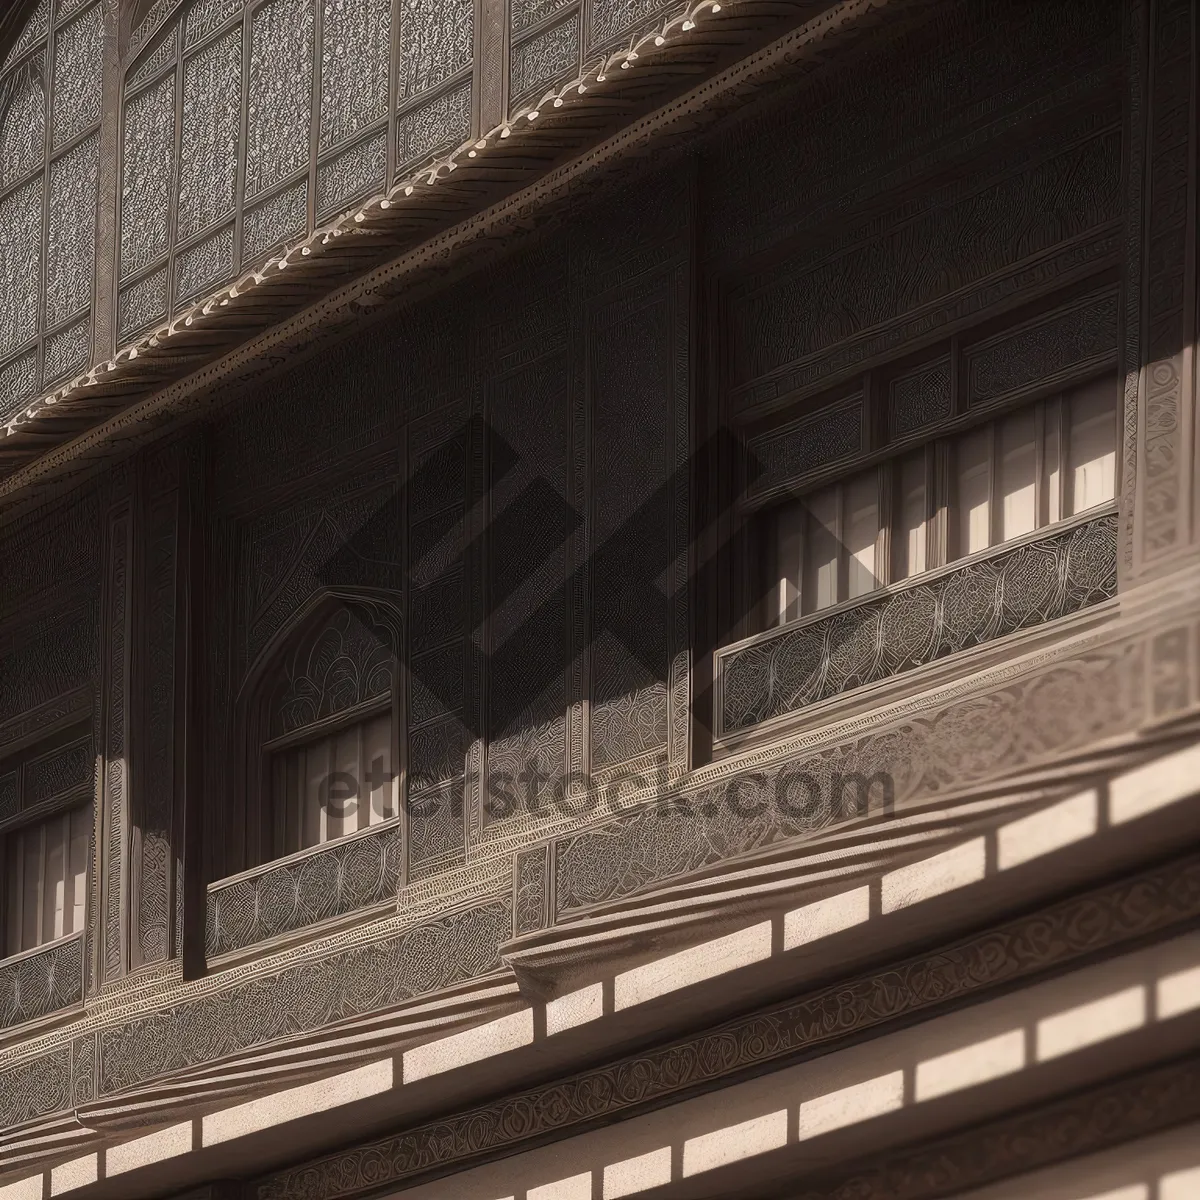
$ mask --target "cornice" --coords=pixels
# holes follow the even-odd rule
[[[1193,924],[1200,915],[1200,858],[1191,857],[1077,896],[926,953],[845,979],[778,1006],[744,1015],[701,1033],[382,1138],[265,1176],[254,1189],[258,1200],[344,1200],[445,1175],[654,1108],[788,1064],[819,1055],[889,1027],[970,1003],[996,990],[1031,981],[1166,935],[1170,929]]]
[[[31,403],[9,421],[0,437],[0,459],[13,469],[0,483],[0,521],[37,504],[104,461],[124,454],[174,421],[185,418],[358,328],[385,305],[412,300],[461,271],[495,256],[642,155],[690,135],[740,107],[787,74],[815,71],[874,33],[883,17],[930,7],[933,0],[692,0],[687,9],[638,41],[590,67],[581,77],[527,105],[507,122],[336,219],[78,378]],[[680,86],[715,71],[706,81],[679,96]],[[795,26],[768,45],[761,44],[787,25]]]
[[[1133,1074],[1051,1103],[898,1153],[879,1157],[853,1171],[796,1192],[787,1192],[780,1200],[942,1200],[1156,1134],[1200,1119],[1200,1055]]]

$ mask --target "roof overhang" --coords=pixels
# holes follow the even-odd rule
[[[41,504],[101,466],[160,435],[164,428],[205,413],[302,356],[360,329],[372,316],[411,302],[506,251],[639,159],[695,135],[787,80],[824,69],[877,32],[883,18],[929,10],[937,0],[693,0],[685,11],[514,115],[510,120],[347,212],[271,259],[55,391],[36,399],[7,421],[0,445],[0,522]]]

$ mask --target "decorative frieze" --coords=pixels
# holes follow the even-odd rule
[[[407,930],[356,943],[325,956],[290,963],[159,1010],[140,1013],[134,1020],[101,1031],[98,1095],[106,1096],[196,1064],[212,1062],[288,1034],[319,1029],[353,1017],[369,1014],[492,972],[499,967],[498,948],[511,931],[511,902],[507,897],[436,918]]]
[[[865,447],[865,411],[862,393],[858,393],[748,441],[750,491],[754,494],[766,491],[822,469],[829,468],[862,452]]]
[[[1115,365],[1118,341],[1119,292],[1115,287],[1062,308],[970,348],[966,356],[967,404],[972,408],[1013,400],[1036,388],[1041,389],[1070,378]]]
[[[742,1016],[703,1033],[609,1063],[354,1148],[274,1173],[258,1183],[257,1200],[338,1200],[386,1185],[406,1184],[432,1171],[514,1151],[552,1132],[561,1135],[577,1126],[615,1121],[643,1109],[670,1103],[733,1078],[878,1033],[895,1021],[907,1021],[981,998],[996,988],[1025,981],[1190,921],[1200,909],[1200,862],[1192,858],[1066,901],[962,941],[822,988],[788,1003]]]
[[[1047,762],[1074,749],[1137,727],[1146,709],[1147,648],[1143,638],[1131,637],[1077,648],[1072,656],[1003,672],[985,687],[970,677],[943,690],[938,698],[896,704],[890,711],[840,725],[834,738],[818,727],[791,741],[786,755],[769,745],[741,760],[738,767],[750,773],[736,804],[729,804],[728,780],[703,778],[688,787],[678,803],[659,803],[559,838],[555,848],[555,919],[561,920],[577,912],[791,838],[805,836],[846,819],[833,780],[886,778],[896,810],[916,798],[959,788],[1018,769]],[[806,780],[805,794],[785,806],[774,800],[786,778]]]

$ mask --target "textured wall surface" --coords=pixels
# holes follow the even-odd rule
[[[724,583],[702,595],[692,515],[703,434],[734,426],[762,451],[769,489],[873,454],[867,369],[892,371],[884,405],[904,438],[1112,363],[1132,135],[1122,115],[1123,28],[1111,5],[970,3],[870,47],[855,73],[827,72],[595,199],[579,218],[515,245],[506,260],[261,383],[186,448],[140,458],[5,537],[5,594],[0,599],[0,753],[66,713],[91,715],[99,756],[92,894],[80,970],[53,993],[36,967],[23,995],[116,1000],[25,1059],[0,1048],[0,1126],[41,1116],[282,1037],[362,1015],[498,970],[500,943],[646,888],[812,832],[845,813],[734,812],[721,803],[723,763],[700,764],[694,646]],[[152,6],[124,82],[123,210],[117,258],[123,330],[149,327],[182,298],[233,272],[479,119],[471,7],[361,0],[355,21],[333,0],[197,1]],[[897,806],[988,782],[1184,709],[1196,693],[1196,628],[1183,623],[1150,639],[1135,629],[1033,657],[1018,671],[953,681],[935,697],[746,752],[768,790],[788,768],[816,778],[887,772]],[[726,679],[724,725],[744,728],[904,670],[896,656],[938,659],[1110,598],[1116,589],[1117,519],[1108,515],[843,616],[758,644]],[[290,864],[264,868],[253,817],[264,741],[340,711],[324,690],[317,617],[336,601],[359,625],[335,630],[361,702],[395,689],[404,810],[400,824]],[[659,4],[524,0],[509,7],[513,101],[668,10]],[[624,814],[590,810],[587,784],[619,779],[687,797],[688,817],[635,801]],[[223,988],[170,977],[181,946],[198,930],[210,954],[246,954]],[[306,928],[393,904],[384,933],[325,927],[319,944],[292,951]],[[204,588],[190,593],[191,538],[203,538]],[[981,353],[962,361],[941,344],[966,330]],[[889,630],[939,641],[905,654]],[[106,1015],[136,985],[142,1013]],[[770,440],[783,412],[806,437]],[[25,1020],[10,992],[0,992],[4,1019]],[[269,708],[281,677],[288,703]]]

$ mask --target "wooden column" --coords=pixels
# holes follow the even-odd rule
[[[1126,451],[1123,490],[1126,500],[1126,545],[1122,563],[1128,579],[1135,582],[1166,573],[1200,550],[1200,491],[1197,486],[1196,340],[1197,326],[1197,10],[1192,0],[1148,0],[1131,5],[1131,69],[1129,107],[1130,249],[1126,343]]]

